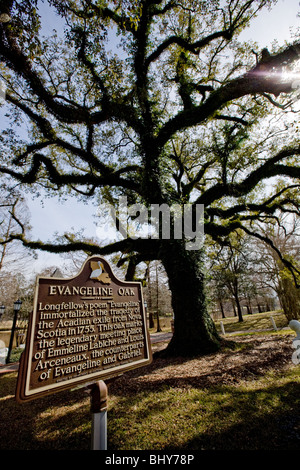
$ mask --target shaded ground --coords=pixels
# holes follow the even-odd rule
[[[109,385],[108,434],[108,448],[113,450],[148,449],[200,449],[280,449],[299,450],[300,446],[300,383],[299,379],[300,365],[292,364],[292,336],[266,335],[253,337],[239,337],[236,341],[238,348],[199,358],[187,360],[182,358],[170,359],[156,358],[149,366],[128,372]],[[85,388],[72,391],[58,393],[24,404],[17,404],[14,398],[17,372],[0,375],[0,449],[27,449],[90,450],[91,417],[89,396]],[[167,343],[154,343],[153,352],[164,349]]]
[[[109,388],[111,398],[116,397],[117,403],[112,406],[111,418],[115,425],[114,430],[110,438],[112,448],[128,448],[129,439],[124,437],[123,429],[127,429],[127,434],[132,434],[133,448],[147,449],[182,450],[300,450],[300,366],[295,366],[291,360],[293,351],[290,336],[267,336],[237,338],[236,343],[240,346],[236,351],[229,350],[195,359],[187,360],[183,358],[171,359],[156,358],[148,368],[132,371],[115,381]],[[147,438],[152,444],[148,447],[138,423],[145,420],[145,426],[152,430]],[[136,412],[135,423],[130,423],[126,417],[132,411]],[[293,375],[282,382],[277,376],[288,377],[290,370],[297,378],[296,383]],[[160,343],[153,346],[156,351],[164,348],[166,344]],[[150,394],[154,398],[153,402],[147,398]],[[170,390],[170,398],[167,394],[166,390]]]
[[[128,394],[138,386],[140,387],[144,384],[147,389],[157,386],[161,383],[171,386],[189,386],[208,387],[214,385],[238,384],[242,380],[260,376],[269,370],[275,369],[279,371],[288,368],[293,365],[291,361],[293,350],[291,346],[292,340],[291,336],[282,337],[265,335],[256,337],[242,337],[233,339],[240,347],[235,351],[230,349],[195,359],[178,358],[174,359],[155,357],[155,353],[165,348],[167,343],[162,342],[153,344],[154,360],[152,364],[142,369],[133,370],[117,380],[116,385],[112,384],[109,388],[115,393]]]

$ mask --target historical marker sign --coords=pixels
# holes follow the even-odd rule
[[[99,256],[87,259],[77,277],[66,279],[38,277],[33,310],[28,330],[25,350],[21,358],[16,393],[17,400],[21,402],[64,389],[72,388],[84,382],[103,380],[119,375],[131,369],[143,366],[150,363],[152,359],[151,350],[146,324],[141,285],[139,282],[128,282],[117,279],[114,275],[108,262]]]

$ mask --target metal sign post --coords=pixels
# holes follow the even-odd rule
[[[92,424],[91,442],[91,446],[92,450],[107,450],[107,400],[108,396],[107,387],[104,381],[101,380],[91,386],[91,390],[90,394],[91,400]]]

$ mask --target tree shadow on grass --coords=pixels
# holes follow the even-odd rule
[[[173,442],[176,449],[243,449],[260,448],[264,449],[299,448],[299,427],[295,418],[299,419],[299,385],[291,382],[282,387],[275,388],[270,385],[262,391],[256,390],[247,393],[240,387],[240,383],[262,377],[268,370],[281,371],[288,370],[292,351],[288,340],[264,339],[244,341],[242,350],[225,351],[200,358],[155,359],[149,366],[133,370],[118,378],[109,385],[108,416],[109,449],[172,449]],[[21,405],[15,399],[16,373],[0,376],[0,450],[90,450],[91,417],[89,396],[84,388],[56,393]],[[203,404],[198,406],[197,402],[189,409],[191,391],[197,395],[206,390],[207,397]],[[278,404],[265,406],[273,395],[277,396]],[[209,409],[213,396],[217,400],[214,413]],[[203,430],[199,425],[205,416],[209,425]],[[147,434],[152,428],[156,437],[155,444]],[[225,392],[229,397],[225,403],[223,397]],[[160,421],[167,409],[170,413]],[[165,395],[169,389],[174,393]],[[268,400],[263,402],[264,393]],[[186,399],[185,405],[180,403]]]
[[[150,366],[132,371],[115,381],[109,388],[111,394],[117,398],[110,412],[110,420],[113,431],[110,436],[110,445],[115,449],[137,448],[144,449],[175,450],[238,450],[299,449],[299,417],[300,402],[299,383],[293,381],[293,372],[285,385],[280,385],[280,380],[274,384],[270,378],[274,374],[288,374],[294,367],[291,362],[292,351],[289,338],[267,338],[255,340],[253,338],[244,342],[244,348],[239,351],[226,351],[195,359],[177,358],[169,359],[157,358]],[[199,396],[199,408],[191,402],[193,395]],[[201,429],[202,422],[207,423],[205,430]],[[150,430],[144,438],[141,433]],[[266,374],[270,374],[267,380],[263,380]]]
[[[196,358],[177,357],[173,358],[154,358],[153,362],[148,366],[133,370],[116,379],[109,387],[109,391],[116,396],[134,396],[135,391],[155,392],[162,385],[166,387],[178,387],[185,388],[190,387],[203,388],[218,384],[231,385],[237,384],[241,381],[263,376],[270,370],[280,371],[286,369],[291,363],[291,356],[293,351],[288,340],[284,341],[280,338],[267,338],[263,341],[250,339],[242,342],[242,349],[234,351],[227,350]]]
[[[226,386],[213,387],[199,397],[199,405],[197,410],[197,392],[186,401],[182,395],[182,403],[176,403],[173,396],[164,398],[165,387],[161,384],[157,388],[157,398],[150,402],[143,391],[132,398],[125,397],[116,405],[110,415],[110,424],[112,430],[110,434],[109,445],[114,450],[134,449],[137,444],[139,449],[148,450],[179,451],[204,450],[299,450],[300,439],[299,384],[291,382],[282,386],[253,390],[242,390],[238,388]],[[143,427],[139,424],[143,422]]]
[[[299,399],[297,404],[292,400],[295,394],[295,387],[290,384],[288,384],[280,389],[268,389],[269,394],[282,394],[291,399],[288,403],[282,404],[271,411],[266,406],[266,410],[256,408],[252,405],[252,410],[241,414],[237,423],[230,425],[225,430],[220,430],[210,427],[206,433],[196,435],[192,438],[187,440],[178,450],[197,450],[201,449],[214,450],[232,450],[236,451],[251,450],[288,450],[299,451],[300,445],[300,426]],[[250,395],[246,399],[255,401],[255,396],[256,392]]]
[[[91,417],[89,405],[89,399],[84,389],[60,392],[42,398],[38,398],[27,403],[18,403],[15,399],[15,389],[17,377],[16,373],[0,376],[0,414],[1,418],[0,435],[0,450],[90,450],[90,425]]]

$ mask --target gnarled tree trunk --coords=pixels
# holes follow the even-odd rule
[[[207,310],[204,285],[204,280],[202,254],[202,250],[187,251],[182,241],[173,241],[162,249],[161,256],[162,262],[169,278],[169,284],[172,294],[172,303],[174,315],[174,334],[165,352],[166,355],[181,356],[195,356],[209,353],[217,351],[221,346],[222,340],[217,333],[215,325]]]

